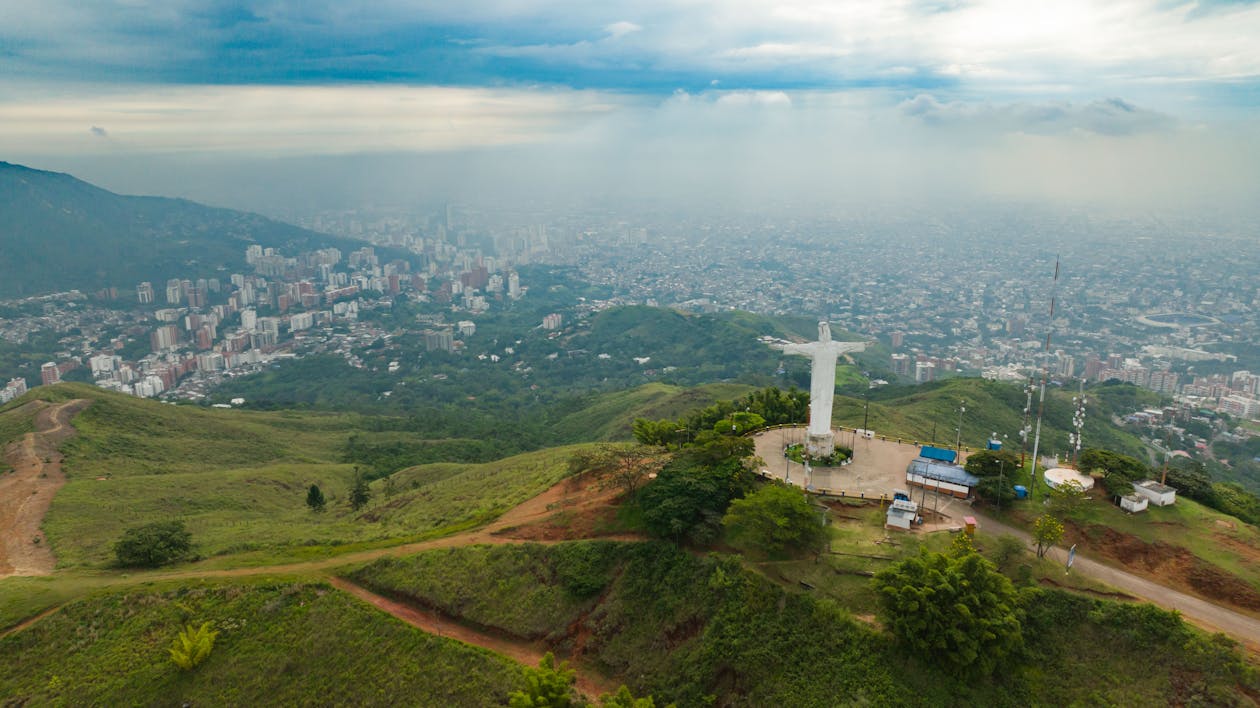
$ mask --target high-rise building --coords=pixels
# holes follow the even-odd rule
[[[1175,394],[1178,382],[1178,375],[1172,371],[1166,370],[1150,371],[1149,380],[1149,388],[1157,392],[1169,395]]]
[[[513,300],[521,298],[522,293],[519,276],[514,270],[508,274],[507,283],[507,295]]]
[[[140,283],[137,287],[137,299],[140,304],[151,304],[154,302],[155,294],[151,282],[146,281]]]
[[[41,380],[43,385],[52,385],[61,382],[60,371],[56,363],[52,362],[47,362],[41,366]]]
[[[904,333],[900,331],[895,331],[890,334],[890,341],[892,349],[898,349],[903,345],[904,339]]]
[[[902,376],[907,376],[911,375],[911,360],[909,356],[905,354],[893,354],[891,358],[891,366],[894,374]]]
[[[923,383],[935,380],[936,366],[933,362],[929,361],[916,362],[915,369],[915,379],[917,383]]]
[[[175,347],[179,342],[179,329],[174,325],[165,325],[155,329],[151,334],[151,347],[154,352],[158,352]]]
[[[440,350],[441,351],[453,351],[453,336],[451,330],[434,330],[431,329],[423,331],[423,337],[426,349],[430,351]]]

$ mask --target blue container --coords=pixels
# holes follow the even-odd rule
[[[1018,499],[1024,499],[1028,497],[1028,491],[1026,487],[1022,485],[1015,485],[1014,490]]]
[[[986,449],[994,451],[998,451],[1002,449],[1002,442],[997,439],[990,439],[987,443]]]

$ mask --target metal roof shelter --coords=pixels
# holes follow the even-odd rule
[[[966,472],[962,467],[937,461],[922,457],[911,460],[907,468],[907,473],[917,475],[926,478],[970,487],[974,487],[979,482],[979,478]]]

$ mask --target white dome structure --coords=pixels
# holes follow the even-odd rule
[[[1081,490],[1090,490],[1094,485],[1094,480],[1089,476],[1083,474],[1076,470],[1068,468],[1053,468],[1045,471],[1044,478],[1047,485],[1052,488],[1056,488],[1065,483],[1069,482],[1073,482],[1080,486]]]

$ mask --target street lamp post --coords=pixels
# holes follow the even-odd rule
[[[960,402],[959,413],[959,419],[957,431],[956,446],[956,453],[961,457],[961,430],[963,414],[965,411],[965,400]]]

